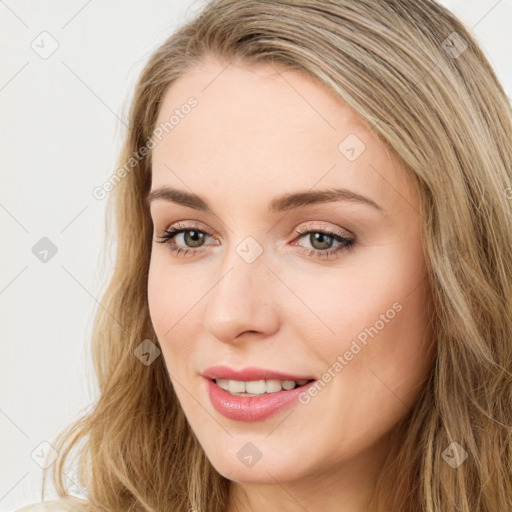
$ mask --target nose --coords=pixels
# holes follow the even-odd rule
[[[217,339],[226,343],[238,343],[247,336],[265,338],[277,331],[279,323],[278,310],[276,306],[277,294],[276,286],[279,284],[273,274],[266,265],[263,254],[255,261],[249,264],[236,254],[232,254],[230,258],[224,262],[223,269],[207,297],[208,302],[205,315],[204,324],[206,331]]]

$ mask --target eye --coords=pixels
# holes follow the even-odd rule
[[[210,235],[203,230],[197,229],[195,225],[185,224],[179,223],[168,229],[166,229],[157,242],[167,244],[171,252],[177,256],[181,254],[184,256],[191,253],[195,254],[204,243],[205,238]],[[181,237],[184,243],[190,245],[190,247],[185,246],[185,248],[176,244],[175,238]]]
[[[341,252],[350,250],[354,247],[356,240],[341,233],[334,231],[306,226],[304,228],[296,230],[295,233],[300,235],[298,239],[305,238],[312,248],[307,248],[301,245],[303,254],[319,258],[329,258]],[[201,252],[201,248],[204,244],[207,237],[214,237],[207,232],[198,228],[197,225],[189,224],[179,223],[165,230],[157,242],[167,244],[172,254],[184,256]],[[184,245],[177,245],[176,239],[180,240]],[[335,246],[336,243],[340,245]]]
[[[310,256],[322,258],[328,258],[334,256],[343,251],[348,251],[353,249],[355,245],[355,238],[348,237],[341,233],[308,226],[294,231],[299,235],[299,239],[304,237],[312,247],[312,249],[306,249],[304,252]],[[336,241],[339,245],[333,249],[332,246]]]

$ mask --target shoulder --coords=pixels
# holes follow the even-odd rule
[[[13,512],[73,512],[73,509],[70,504],[65,502],[61,500],[54,500],[38,503],[30,504]]]

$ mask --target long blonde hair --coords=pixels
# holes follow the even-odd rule
[[[145,338],[159,345],[148,312],[147,279],[152,243],[152,222],[144,200],[151,184],[151,151],[141,157],[140,148],[148,145],[166,89],[192,66],[209,56],[245,63],[274,63],[277,69],[295,69],[326,85],[364,119],[380,139],[403,160],[420,196],[424,248],[435,308],[433,321],[437,350],[434,368],[420,399],[399,426],[400,441],[389,457],[378,484],[397,497],[392,510],[422,512],[502,512],[512,505],[512,151],[512,111],[507,96],[477,42],[459,20],[435,1],[373,0],[214,0],[194,19],[186,23],[153,53],[138,80],[130,112],[129,127],[117,168],[126,168],[108,194],[107,237],[117,242],[114,272],[95,317],[91,347],[100,393],[93,407],[52,441],[60,453],[51,473],[59,496],[69,495],[66,461],[76,462],[77,480],[88,500],[76,500],[74,510],[119,512],[226,511],[231,483],[214,469],[191,430],[174,391],[162,357],[145,366],[133,353]],[[467,451],[468,457],[457,469],[444,462],[443,453],[455,441]]]

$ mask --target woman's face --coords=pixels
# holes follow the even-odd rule
[[[222,475],[241,483],[271,483],[350,475],[351,479],[376,467],[389,448],[389,433],[417,399],[432,365],[432,333],[430,327],[430,293],[420,237],[419,199],[400,162],[390,154],[354,113],[324,87],[306,76],[267,65],[240,67],[210,60],[195,68],[172,85],[165,96],[157,124],[167,127],[152,156],[152,193],[164,186],[175,191],[153,199],[150,207],[155,229],[147,289],[151,318],[173,386],[189,422],[212,464]],[[282,380],[315,380],[298,390],[282,389]],[[183,230],[165,243],[157,243],[166,230]],[[253,381],[244,388],[251,396],[233,396],[245,381]],[[225,391],[210,379],[218,376]],[[223,366],[226,373],[211,367]]]

